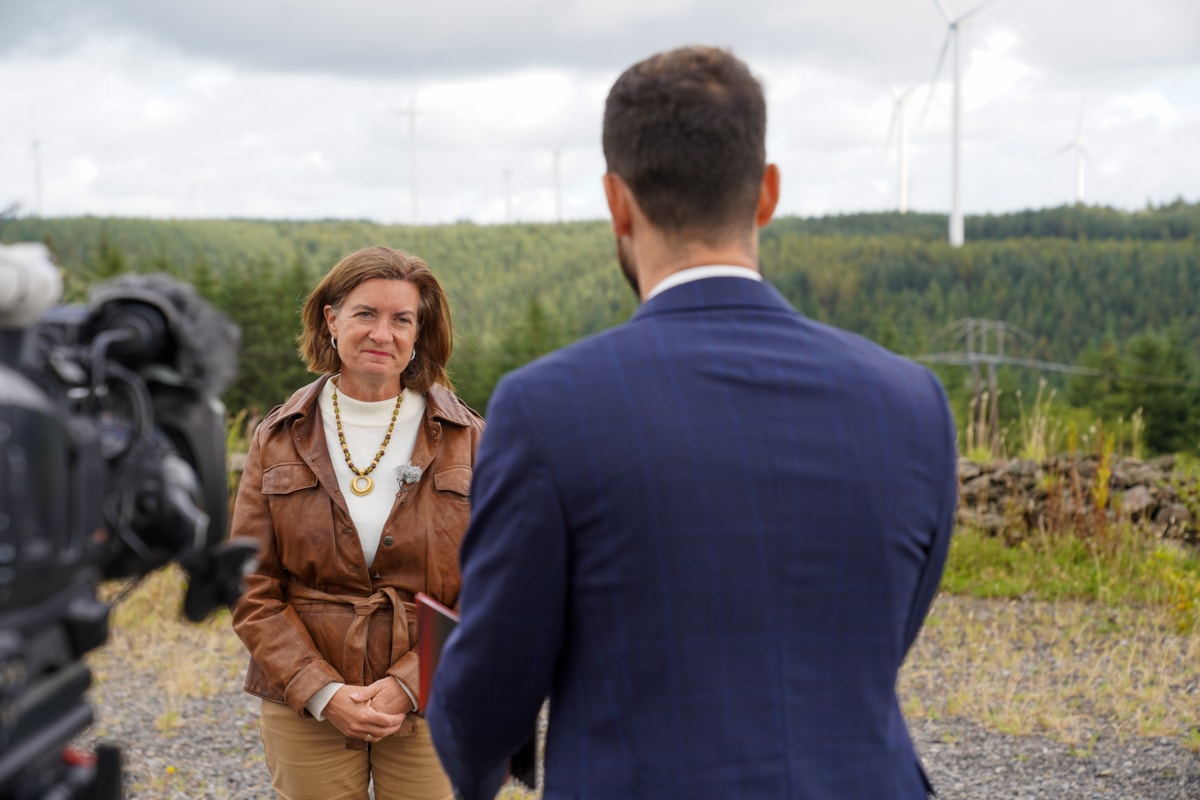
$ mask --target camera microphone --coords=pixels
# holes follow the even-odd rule
[[[96,346],[105,348],[113,358],[129,367],[136,369],[146,364],[158,362],[171,353],[173,346],[166,320],[161,311],[157,308],[144,302],[112,301],[102,307],[95,324],[104,331],[96,337]]]
[[[0,328],[26,328],[34,323],[43,312],[59,300],[62,289],[62,281],[59,272],[50,259],[48,248],[40,243],[0,244]]]
[[[219,395],[236,375],[239,331],[227,318],[201,298],[192,286],[161,274],[121,276],[95,288],[90,298],[103,328],[122,331],[127,337],[114,347],[113,356],[140,359],[171,366],[173,374],[168,374],[159,369],[150,378],[165,384],[175,383],[205,394]]]

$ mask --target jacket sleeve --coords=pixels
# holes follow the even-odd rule
[[[472,519],[461,550],[463,584],[460,622],[443,649],[426,715],[439,757],[460,798],[492,798],[508,771],[509,760],[529,739],[542,704],[548,694],[564,637],[567,581],[566,523],[553,479],[537,440],[536,415],[530,410],[515,381],[508,378],[498,384],[489,407],[487,432],[482,438],[472,491]]]
[[[230,535],[252,538],[259,544],[257,567],[245,578],[246,589],[232,613],[233,628],[268,681],[280,689],[288,706],[301,716],[309,716],[304,704],[318,691],[332,681],[342,681],[342,677],[320,654],[306,628],[284,596],[287,576],[280,562],[277,536],[287,533],[275,530],[266,496],[262,491],[265,441],[270,432],[270,416],[258,428],[251,443],[236,497]]]
[[[936,509],[935,526],[917,588],[911,604],[904,635],[905,653],[912,647],[923,624],[942,577],[953,531],[958,496],[956,428],[944,389],[932,372],[928,372],[929,381],[933,384],[932,405],[936,420],[934,442],[932,446],[935,465],[933,472],[935,479],[932,496]]]

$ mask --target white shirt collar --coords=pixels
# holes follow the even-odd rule
[[[666,290],[692,281],[716,277],[734,277],[762,281],[761,273],[747,267],[728,265],[706,265],[681,270],[670,274],[649,290],[642,302],[647,301]]]

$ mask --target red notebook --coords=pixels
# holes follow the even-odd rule
[[[419,665],[419,705],[422,710],[428,709],[434,674],[445,642],[459,621],[459,615],[446,606],[423,593],[416,593],[415,600],[416,605]],[[536,727],[519,751],[511,757],[509,768],[510,775],[532,791],[536,787],[538,752],[538,733]]]
[[[423,593],[417,593],[415,599],[417,618],[419,669],[419,705],[422,710],[428,708],[433,678],[444,644],[460,618],[453,610]]]

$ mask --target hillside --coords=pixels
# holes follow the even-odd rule
[[[1146,393],[1119,375],[1162,375],[1177,383],[1170,403],[1196,406],[1195,365],[1200,357],[1200,205],[1178,203],[1133,213],[1083,206],[966,219],[968,246],[955,250],[944,243],[945,217],[931,214],[863,214],[812,219],[784,218],[773,222],[762,234],[761,259],[764,274],[806,315],[858,332],[910,357],[964,349],[947,328],[964,317],[1002,320],[1013,328],[1008,353],[1047,362],[1103,366],[1110,379],[1049,377],[1070,404],[1128,419]],[[0,242],[47,241],[65,272],[68,302],[84,299],[88,285],[124,270],[165,271],[188,280],[243,327],[241,375],[226,397],[231,408],[266,409],[306,377],[293,352],[298,310],[311,286],[342,254],[367,244],[386,244],[421,255],[447,286],[458,336],[453,372],[463,396],[482,410],[498,375],[551,348],[623,321],[636,305],[616,266],[610,229],[604,222],[497,226],[456,225],[421,227],[385,226],[363,221],[154,220],[88,217],[0,220]],[[1016,388],[1031,396],[1038,376],[1029,370],[1002,368],[999,379],[1005,394],[1003,414],[1015,415]],[[1197,421],[1190,415],[1152,445],[1160,449],[1196,448]],[[962,415],[969,400],[963,367],[937,367]]]

